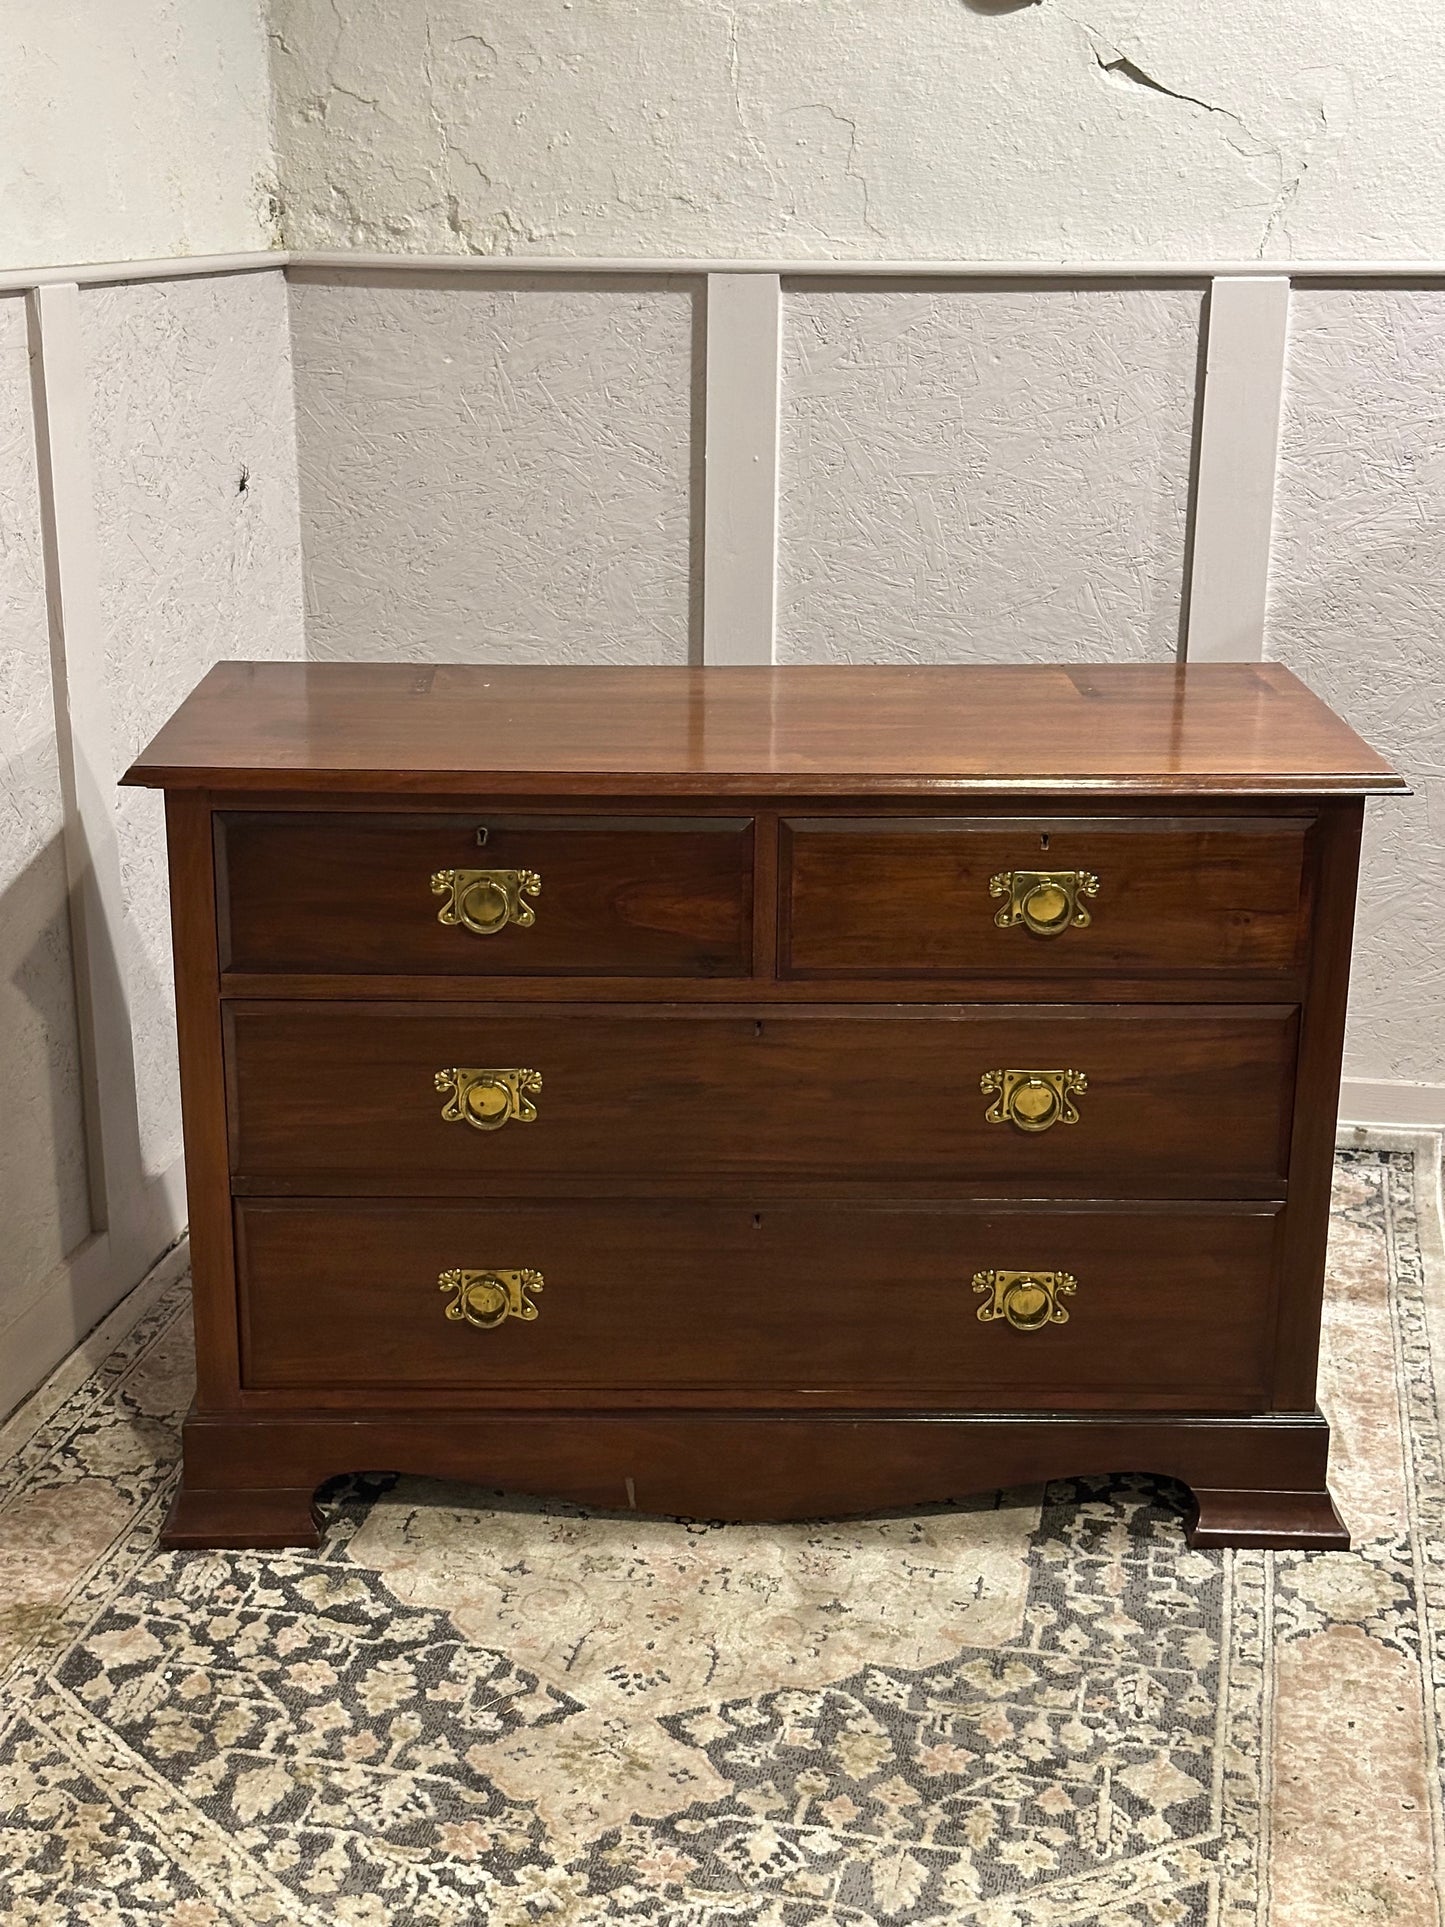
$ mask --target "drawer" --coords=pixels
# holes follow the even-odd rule
[[[1253,974],[1288,976],[1300,967],[1304,931],[1302,880],[1309,818],[1102,820],[1034,817],[1015,819],[794,819],[783,823],[780,967],[785,976],[990,976],[1009,980]]]
[[[218,816],[222,968],[240,972],[411,973],[481,976],[627,975],[689,977],[745,977],[751,970],[752,825],[748,819],[698,817],[237,812]]]
[[[308,1193],[552,1187],[577,1192],[600,1183],[638,1190],[799,1183],[922,1184],[1106,1196],[1282,1195],[1295,1043],[1294,1007],[981,1005],[785,1008],[489,1005],[474,1003],[301,1004],[278,1001],[228,1006],[232,1165],[239,1189]]]
[[[1239,1409],[1263,1402],[1279,1216],[1271,1206],[1121,1210],[867,1208],[831,1200],[826,1206],[491,1202],[352,1205],[250,1201],[237,1206],[244,1384],[259,1391],[443,1391],[513,1401],[563,1392],[597,1401],[660,1402],[690,1393],[717,1403],[996,1409],[1085,1406]]]

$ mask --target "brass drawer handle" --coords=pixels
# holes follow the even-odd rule
[[[1069,1312],[1057,1301],[1076,1292],[1076,1277],[1064,1271],[987,1270],[976,1273],[972,1281],[974,1293],[989,1295],[977,1314],[981,1322],[1005,1320],[1018,1330],[1028,1332],[1040,1330],[1050,1324],[1068,1322]]]
[[[441,1272],[438,1283],[441,1290],[455,1293],[454,1301],[445,1308],[445,1315],[449,1320],[466,1322],[480,1329],[493,1329],[510,1317],[526,1322],[534,1321],[540,1313],[527,1294],[542,1290],[544,1282],[541,1272],[532,1269],[480,1270],[453,1269]]]
[[[535,912],[525,898],[535,898],[541,893],[541,877],[531,870],[493,869],[442,869],[431,876],[431,891],[447,898],[437,916],[440,924],[461,927],[474,934],[486,936],[498,933],[510,923],[525,928],[535,924]]]
[[[1042,1133],[1058,1123],[1071,1125],[1080,1122],[1080,1113],[1071,1099],[1089,1088],[1086,1073],[1073,1070],[998,1069],[983,1072],[980,1081],[981,1092],[995,1099],[986,1113],[986,1121],[1011,1124],[1027,1133]]]
[[[481,1131],[495,1131],[511,1120],[526,1123],[536,1121],[538,1114],[529,1094],[542,1090],[542,1075],[534,1069],[486,1069],[454,1067],[437,1071],[434,1081],[436,1090],[449,1096],[440,1113],[444,1122],[462,1121]]]
[[[1008,871],[996,874],[989,882],[990,897],[1006,899],[994,916],[995,923],[1003,929],[1020,923],[1033,934],[1042,937],[1057,936],[1070,927],[1088,927],[1092,918],[1082,899],[1096,897],[1100,889],[1099,877],[1086,869],[1060,872]]]

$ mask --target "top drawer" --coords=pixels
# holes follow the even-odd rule
[[[702,817],[234,812],[216,818],[222,966],[233,971],[508,976],[601,975],[732,978],[749,975],[751,962],[752,822]]]
[[[791,819],[783,825],[783,906],[779,969],[789,977],[989,977],[1042,981],[1090,976],[1203,976],[1212,973],[1286,975],[1301,967],[1304,934],[1303,873],[1308,817],[1247,819],[1149,818],[1135,824],[1115,818]]]

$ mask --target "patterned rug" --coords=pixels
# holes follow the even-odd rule
[[[1350,1554],[1191,1553],[1182,1545],[1179,1491],[1147,1480],[1084,1481],[864,1522],[760,1528],[641,1521],[401,1480],[349,1481],[331,1491],[325,1547],[316,1554],[160,1554],[155,1545],[190,1387],[184,1280],[161,1276],[68,1367],[0,1435],[8,1472],[0,1518],[0,1916],[9,1927],[225,1927],[265,1922],[378,1927],[605,1923],[607,1927],[814,1927],[815,1923],[1317,1927],[1360,1921],[1440,1927],[1445,1591],[1440,1406],[1445,1320],[1436,1138],[1353,1143],[1338,1159],[1325,1383],[1336,1434],[1335,1493],[1358,1544]]]

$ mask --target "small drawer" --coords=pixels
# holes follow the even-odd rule
[[[571,975],[740,978],[751,970],[752,825],[748,819],[696,817],[235,812],[218,816],[222,967],[230,971],[532,977]]]
[[[714,1196],[756,1186],[914,1185],[1055,1195],[1195,1197],[1283,1195],[1295,1045],[1295,1009],[1275,1006],[892,1005],[881,1009],[594,1006],[460,1003],[300,1004],[276,1000],[228,1006],[231,1147],[238,1189],[300,1193],[528,1189],[656,1191],[671,1186]]]
[[[668,1403],[688,1396],[716,1404],[997,1410],[1099,1406],[1239,1410],[1263,1403],[1279,1215],[1273,1206],[1121,1210],[986,1206],[914,1210],[850,1205],[533,1202],[340,1205],[308,1200],[237,1205],[244,1385],[254,1390],[292,1393],[429,1391],[506,1404],[568,1393],[582,1402]]]
[[[1015,819],[791,819],[783,824],[780,966],[785,977],[989,977],[1013,981],[1234,974],[1289,976],[1300,967],[1304,934],[1302,879],[1309,818],[1102,820],[1035,817]]]

